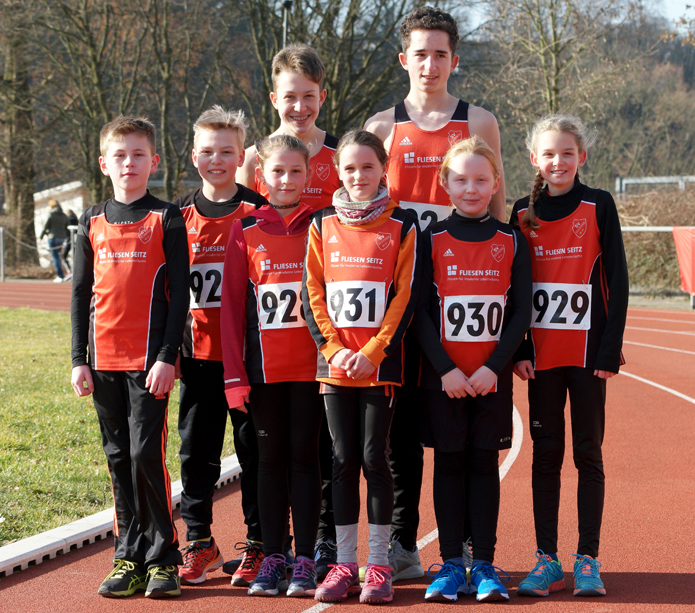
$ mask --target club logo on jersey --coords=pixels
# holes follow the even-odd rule
[[[448,251],[444,252],[443,257],[453,257],[455,254],[450,250],[452,249],[448,249],[446,250]]]
[[[541,246],[534,246],[534,250],[536,258],[537,257],[543,257],[544,253],[543,247]]]
[[[260,262],[261,270],[262,272],[270,270],[271,266],[271,260],[269,259],[265,259],[267,260],[263,260]]]
[[[105,259],[106,257],[106,248],[100,248],[102,249],[98,249],[99,260],[100,259]]]
[[[99,242],[104,240],[104,236],[102,231],[97,237],[96,240],[96,242]]]
[[[338,263],[340,259],[340,252],[336,251],[337,252],[332,252],[330,253],[330,257],[331,263]]]
[[[381,251],[386,250],[389,246],[391,242],[391,233],[377,233],[375,241],[377,246]]]
[[[493,244],[491,247],[491,254],[495,260],[499,263],[504,258],[505,252],[505,245]]]
[[[339,242],[335,234],[326,242],[331,243],[337,243]]]
[[[197,234],[197,231],[195,227],[194,226],[189,229],[188,234]]]
[[[454,130],[448,132],[448,141],[450,146],[452,146],[457,142],[463,139],[463,136],[462,131],[452,131]]]
[[[415,163],[415,156],[414,152],[404,153],[404,158],[405,164],[410,164]]]
[[[572,225],[572,229],[574,233],[578,238],[582,238],[585,234],[587,229],[587,223],[586,219],[574,219]]]
[[[199,253],[201,250],[201,242],[191,243],[191,249],[192,253]]]
[[[531,230],[529,234],[530,237],[533,238],[537,238],[538,236],[538,234],[533,230]]]
[[[323,182],[329,177],[330,173],[330,166],[327,164],[316,164],[315,169],[316,174]]]
[[[412,145],[413,144],[411,140],[407,137],[409,136],[405,136],[400,142],[399,145],[404,146]]]
[[[262,252],[267,251],[267,250],[262,243],[256,248],[256,252]]]
[[[138,235],[139,239],[145,244],[149,242],[153,234],[153,230],[151,226],[144,226],[139,228]]]

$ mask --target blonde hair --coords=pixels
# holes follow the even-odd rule
[[[380,138],[374,134],[365,130],[357,129],[353,129],[344,134],[340,139],[333,157],[334,166],[339,170],[340,156],[343,150],[350,145],[366,146],[373,149],[380,164],[385,168],[388,166],[389,157]]]
[[[228,110],[216,104],[202,113],[193,125],[194,139],[194,147],[196,147],[199,134],[204,130],[214,131],[229,130],[235,134],[239,141],[239,145],[243,149],[246,136],[246,131],[249,125],[242,110],[234,111]]]
[[[129,134],[138,134],[146,137],[152,153],[154,155],[156,151],[156,132],[155,127],[149,119],[144,117],[137,118],[126,116],[119,116],[119,117],[105,124],[100,131],[100,154],[105,157],[109,146],[112,141],[119,139]]]
[[[271,65],[271,71],[274,90],[277,86],[277,78],[284,72],[291,72],[302,76],[315,83],[322,89],[325,75],[325,67],[317,51],[313,48],[304,44],[292,44],[283,48],[273,57]]]
[[[570,134],[574,139],[580,153],[585,152],[594,144],[598,134],[595,129],[589,130],[579,117],[563,113],[556,113],[544,117],[537,121],[528,134],[525,142],[528,150],[536,156],[537,152],[538,140],[541,134],[551,131]],[[545,180],[538,168],[532,187],[528,207],[521,220],[522,227],[529,227],[533,230],[537,230],[540,226],[535,216],[534,205],[543,190]],[[579,180],[579,170],[574,179]]]
[[[439,173],[439,181],[442,186],[447,180],[450,166],[454,158],[461,154],[476,155],[486,158],[490,165],[492,170],[494,179],[498,179],[500,175],[499,165],[494,151],[486,142],[476,135],[457,142],[449,148],[443,160]]]
[[[278,151],[296,151],[300,153],[304,156],[307,169],[309,166],[309,151],[307,147],[299,138],[284,134],[267,137],[255,145],[258,162],[259,167],[263,170],[265,164],[272,154]]]

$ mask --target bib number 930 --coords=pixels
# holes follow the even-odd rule
[[[445,340],[453,342],[479,342],[498,341],[501,335],[504,309],[504,296],[481,295],[479,296],[444,296],[444,306]]]
[[[216,263],[196,264],[190,265],[190,309],[216,308],[220,308],[221,302],[221,291],[223,262],[214,262]]]
[[[288,282],[275,284],[264,284],[258,286],[258,302],[259,322],[261,330],[282,329],[304,327],[306,323],[301,301],[301,282]]]
[[[533,283],[533,315],[530,327],[550,329],[575,330],[589,330],[591,326],[591,308],[592,288],[589,284]]]
[[[369,328],[381,328],[385,312],[385,282],[357,281],[343,281],[326,283],[326,293],[329,316],[333,327],[338,328],[360,327]]]

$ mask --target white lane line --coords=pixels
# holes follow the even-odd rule
[[[683,353],[693,355],[695,355],[695,351],[691,351],[659,346],[648,344],[631,341],[625,341],[624,339],[623,343],[626,344],[635,345],[645,347],[658,349],[675,352]]]
[[[690,321],[674,319],[644,317],[629,315],[628,313],[627,319],[638,319],[642,320],[655,321],[675,323],[682,323],[691,325],[695,325],[695,321]]]
[[[640,327],[626,326],[626,329],[631,330],[645,331],[662,333],[669,334],[674,334],[690,336],[695,336],[695,332],[678,331],[674,331],[659,329],[644,328]]]
[[[519,454],[523,440],[523,423],[518,409],[514,405],[513,410],[513,431],[512,446],[504,461],[499,469],[500,477],[500,482],[504,478],[515,461]],[[438,529],[435,529],[417,541],[416,545],[420,551],[438,538]],[[303,611],[303,613],[318,613],[327,609],[337,603],[318,603]]]
[[[682,393],[652,381],[627,372],[621,369],[620,374],[634,379],[654,387],[672,394],[690,403],[695,405],[695,399]]]

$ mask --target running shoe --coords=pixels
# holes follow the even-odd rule
[[[248,595],[265,596],[275,596],[281,591],[287,590],[288,586],[286,575],[287,567],[285,558],[283,554],[273,554],[264,558],[257,574],[250,586],[248,590]]]
[[[149,568],[147,572],[147,585],[145,593],[145,597],[152,598],[161,598],[176,597],[181,595],[180,580],[177,565],[169,565],[167,566],[154,566]]]
[[[179,569],[179,575],[183,584],[196,584],[203,583],[206,579],[207,572],[214,571],[223,565],[224,561],[223,557],[213,537],[208,547],[204,547],[200,542],[194,541],[182,549],[183,564]]]
[[[470,572],[473,566],[472,543],[470,536],[466,541],[463,542],[462,553],[462,557],[464,562],[464,566],[467,572],[468,577],[470,578]]]
[[[243,544],[238,542],[235,548],[240,549],[239,545],[243,545],[244,552],[237,570],[233,574],[231,584],[234,586],[248,587],[256,577],[264,557],[263,547],[262,543],[251,541],[247,541]]]
[[[468,581],[466,575],[466,569],[456,564],[446,562],[443,564],[433,564],[428,570],[428,575],[435,578],[428,587],[425,594],[425,600],[441,602],[452,602],[458,600],[458,593],[468,594]],[[432,572],[433,567],[439,567],[439,571],[433,576]]]
[[[509,596],[507,590],[500,580],[498,572],[506,574],[505,582],[511,578],[505,571],[488,563],[476,565],[471,571],[471,576],[469,588],[469,593],[477,593],[475,598],[479,601],[489,601],[508,600]]]
[[[312,560],[304,556],[298,556],[295,561],[290,582],[287,591],[287,596],[292,597],[314,596],[317,588],[317,582],[316,563]]]
[[[360,604],[377,604],[388,603],[393,600],[392,573],[392,569],[390,566],[371,564],[367,564],[365,577],[365,581],[362,587],[360,595]]]
[[[517,592],[518,595],[527,596],[547,596],[552,592],[561,591],[565,589],[565,581],[561,563],[547,555],[543,551],[539,549],[535,554],[538,560],[534,568],[528,575],[519,585]]]
[[[337,563],[337,546],[334,540],[328,537],[322,536],[316,542],[314,560],[316,564],[317,579],[323,579],[329,573],[329,566]]]
[[[99,595],[110,598],[118,598],[130,596],[140,591],[145,591],[147,583],[147,572],[141,564],[122,559],[114,559],[114,568],[101,584],[97,591]]]
[[[315,600],[323,602],[342,602],[348,597],[360,593],[360,588],[359,573],[357,564],[353,563],[337,563],[331,567],[331,569],[322,583],[317,589],[314,596]]]
[[[388,554],[389,565],[392,570],[392,581],[420,578],[425,574],[421,564],[417,547],[413,552],[408,551],[403,548],[399,541],[395,540],[390,543]]]
[[[606,596],[606,591],[604,585],[600,578],[599,569],[602,565],[599,561],[587,555],[573,554],[576,558],[574,565],[574,577],[575,583],[574,596]]]

